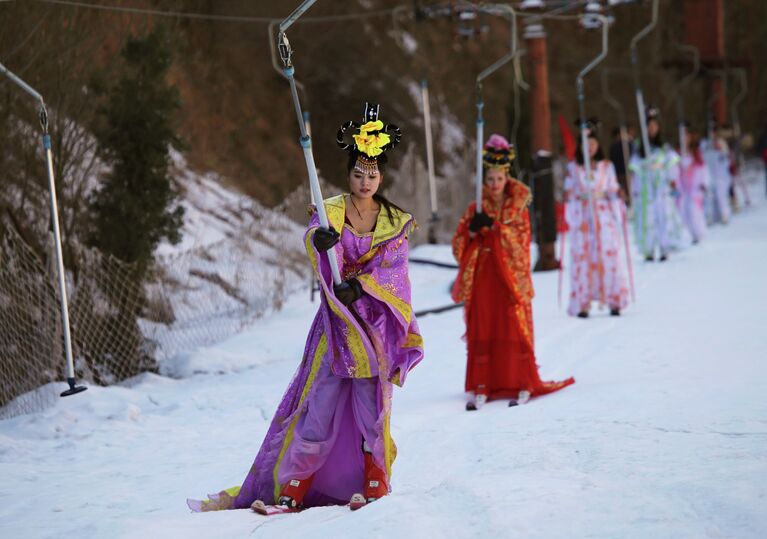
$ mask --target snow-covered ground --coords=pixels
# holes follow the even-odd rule
[[[556,305],[557,274],[534,274],[537,296],[534,302],[538,359],[545,379],[575,375],[576,385],[516,409],[498,401],[475,413],[464,412],[463,379],[465,363],[462,312],[457,310],[420,319],[427,357],[395,394],[393,432],[399,447],[391,495],[355,513],[340,507],[314,508],[297,515],[264,518],[245,510],[191,515],[184,500],[239,484],[251,464],[274,409],[302,354],[304,339],[316,306],[308,303],[308,292],[292,295],[283,310],[223,343],[187,356],[184,371],[202,373],[182,380],[145,375],[128,387],[92,388],[45,411],[0,422],[0,537],[193,538],[490,537],[559,538],[767,538],[767,338],[764,309],[767,304],[767,206],[763,203],[736,216],[730,226],[713,228],[704,242],[660,264],[636,264],[637,302],[618,319],[599,313],[588,320],[569,318]],[[411,267],[416,309],[446,304],[453,271],[426,266]],[[414,255],[450,261],[448,247],[420,247]]]
[[[161,316],[159,320],[141,319],[142,333],[157,344],[156,356],[162,373],[178,377],[188,373],[177,369],[179,361],[199,347],[220,341],[251,325],[264,314],[279,309],[285,297],[308,285],[311,273],[302,239],[304,227],[288,218],[284,213],[266,208],[254,199],[227,186],[225,181],[215,172],[201,173],[193,171],[180,153],[173,151],[171,155],[175,180],[181,193],[180,202],[185,211],[181,242],[177,246],[165,242],[158,246],[157,270],[158,278],[146,287],[151,302],[173,312],[173,323]]]

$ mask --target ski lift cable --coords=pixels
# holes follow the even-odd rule
[[[58,211],[52,155],[52,146],[48,128],[48,112],[42,95],[23,80],[0,63],[0,73],[6,76],[39,103],[39,119],[42,131],[42,140],[46,159],[51,215],[51,223],[53,228],[61,311],[66,363],[66,375],[69,389],[61,393],[62,397],[76,394],[86,390],[86,387],[76,385],[72,347],[67,294]]]
[[[169,11],[152,9],[89,3],[75,0],[34,0],[41,3],[97,10],[102,11],[166,17],[239,23],[268,23],[282,20],[276,17],[231,15],[219,15],[191,12]],[[398,7],[358,13],[308,17],[298,20],[296,24],[304,24],[337,22],[390,15],[396,11],[413,11],[409,6],[396,6]],[[520,17],[538,16],[544,18],[556,18],[556,13],[570,9],[574,6],[584,4],[587,0],[581,0],[542,14],[535,14],[519,13]],[[1,4],[17,0],[0,0]]]
[[[88,3],[74,0],[36,0],[36,2],[74,7],[93,9],[103,11],[188,19],[207,20],[222,22],[247,23],[269,23],[274,21],[282,22],[280,18],[273,17],[205,14],[201,13],[157,10],[151,9]],[[336,22],[389,15],[395,8],[358,13],[308,17],[296,22],[300,24]]]

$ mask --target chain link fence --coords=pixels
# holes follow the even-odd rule
[[[78,247],[68,265],[67,279],[76,373],[78,378],[97,385],[111,385],[143,372],[158,372],[173,375],[162,367],[177,354],[217,342],[243,329],[271,310],[279,309],[288,295],[309,282],[309,269],[299,240],[275,243],[251,230],[235,238],[159,258],[147,280],[138,283],[134,267],[93,249]],[[51,239],[48,251],[51,255],[42,260],[12,227],[1,227],[0,232],[0,419],[40,410],[52,404],[57,397],[56,386],[45,385],[64,378],[64,356],[59,299]]]

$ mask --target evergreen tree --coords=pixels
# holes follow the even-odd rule
[[[95,131],[100,155],[112,168],[89,201],[92,218],[92,228],[89,239],[90,244],[124,261],[137,264],[139,281],[151,263],[154,250],[164,238],[176,244],[180,239],[180,230],[183,220],[183,208],[177,205],[178,195],[169,177],[169,152],[171,147],[181,145],[173,127],[173,118],[180,106],[177,89],[167,83],[166,78],[171,62],[170,48],[163,30],[156,30],[145,37],[129,37],[122,50],[122,75],[116,84],[107,91],[107,104],[99,110],[100,119]]]

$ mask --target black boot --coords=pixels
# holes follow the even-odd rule
[[[620,316],[620,309],[618,308],[611,308],[610,311],[610,315],[613,316]]]
[[[589,313],[585,311],[582,311],[577,314],[577,317],[585,319],[589,317]]]

